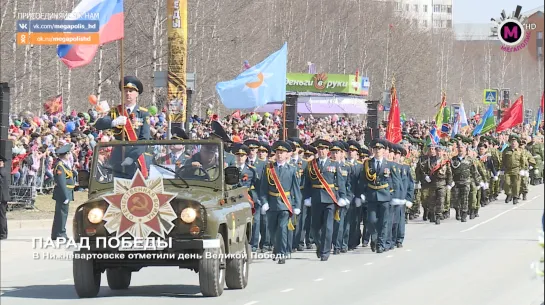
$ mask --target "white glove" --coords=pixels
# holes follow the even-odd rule
[[[411,208],[413,205],[413,203],[409,201],[408,202],[406,199],[405,204],[407,208]]]
[[[128,157],[127,156],[121,164],[121,166],[129,166],[133,164],[134,160],[132,158]]]
[[[359,207],[357,208],[361,207],[362,203],[362,202],[361,198],[355,198],[355,203],[356,207]]]
[[[484,188],[485,190],[489,189],[489,183],[485,183],[485,187]]]
[[[112,121],[111,126],[114,127],[121,126],[125,126],[127,119],[128,118],[124,116],[120,116],[118,117]]]
[[[269,210],[269,206],[268,203],[266,203],[262,206],[261,213],[261,214],[265,215],[268,210]]]
[[[499,170],[498,175],[504,175],[504,171],[500,171]]]
[[[304,200],[304,206],[309,207],[311,207],[311,198],[308,198]]]
[[[447,190],[449,190],[449,192],[452,188],[452,186],[451,185],[447,185]]]
[[[67,199],[62,203],[64,204],[68,204],[69,202],[69,200]]]
[[[490,172],[491,178],[494,178],[495,177],[493,173],[491,173]]]
[[[425,179],[429,184],[431,181],[431,180],[429,176],[426,176]]]
[[[301,210],[296,208],[295,210],[294,208],[294,213],[295,215],[299,215],[301,212]]]
[[[452,182],[450,186],[451,186],[452,189],[455,185],[455,182]]]
[[[529,176],[529,171],[525,171],[525,174],[528,178]]]
[[[495,176],[493,177],[494,181],[498,181],[499,179],[499,177],[497,176]]]
[[[363,203],[364,201],[365,203],[366,198],[362,193],[360,196],[360,197]]]
[[[415,184],[415,189],[421,189],[422,186],[420,182],[419,182]]]
[[[347,205],[346,200],[347,199],[342,198],[338,200],[338,205],[341,207],[345,207]]]
[[[485,185],[485,183],[484,182],[480,182],[479,186],[481,186],[479,187],[484,189]]]
[[[519,175],[524,176],[525,176],[525,171],[524,170],[520,170],[519,173]]]
[[[529,170],[532,170],[533,168],[533,166],[529,166]]]

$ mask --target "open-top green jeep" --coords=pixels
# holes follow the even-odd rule
[[[232,289],[243,289],[247,285],[251,255],[249,243],[252,223],[252,204],[247,188],[239,186],[239,169],[224,164],[224,150],[222,141],[212,139],[208,140],[175,140],[97,143],[94,151],[89,180],[89,199],[77,208],[73,224],[74,237],[81,246],[74,254],[73,267],[74,284],[79,297],[96,297],[99,291],[102,272],[106,272],[109,288],[114,289],[128,289],[132,273],[148,266],[174,266],[195,271],[199,274],[200,290],[204,296],[218,296],[222,294],[225,284]]]

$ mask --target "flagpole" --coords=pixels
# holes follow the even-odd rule
[[[125,102],[126,98],[124,92],[124,50],[123,52],[124,46],[124,38],[121,38],[120,41],[119,46],[120,66],[120,73],[121,93],[122,97],[121,102],[121,110],[127,109],[125,107]],[[120,133],[122,137],[122,141],[125,141],[125,132]]]

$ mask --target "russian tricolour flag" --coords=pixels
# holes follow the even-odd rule
[[[86,16],[99,14],[99,39],[100,45],[124,38],[124,21],[123,0],[83,0],[76,6],[71,15],[76,17],[67,20],[85,20]],[[59,45],[57,49],[57,54],[66,66],[71,69],[84,66],[90,63],[93,59],[98,49],[99,45],[81,45],[76,44],[72,45]]]

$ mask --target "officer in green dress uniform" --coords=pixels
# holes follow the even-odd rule
[[[523,169],[525,160],[522,152],[520,148],[520,138],[516,135],[511,135],[509,138],[510,145],[502,152],[502,169],[505,179],[503,188],[507,196],[505,200],[505,204],[513,201],[513,204],[517,204],[519,199],[521,172]]]
[[[300,178],[300,188],[302,192],[305,182],[305,178],[304,173],[307,169],[308,163],[303,157],[304,150],[302,141],[299,138],[293,137],[289,139],[293,144],[294,150],[291,157],[289,163],[297,169],[298,174]],[[310,212],[310,207],[307,207],[300,204],[301,208],[301,214],[297,218],[297,222],[295,225],[294,240],[292,244],[293,250],[299,251],[303,251],[305,246],[305,238],[307,231],[305,231],[306,221]],[[310,242],[306,245],[311,247]]]
[[[351,165],[345,162],[344,158],[344,154],[347,149],[342,141],[334,141],[330,150],[334,160],[339,167],[341,179],[342,186],[340,186],[346,190],[346,198],[348,201],[347,205],[343,207],[337,208],[338,218],[334,219],[333,228],[333,244],[334,248],[333,253],[335,255],[342,253],[346,253],[348,250],[348,232],[349,234],[348,221],[346,218],[350,204],[354,196],[351,183],[351,178],[353,174]]]
[[[259,243],[259,249],[264,252],[272,251],[272,246],[270,234],[268,230],[268,225],[266,213],[260,211],[260,221],[259,232],[260,236]],[[260,145],[258,149],[258,159],[260,163],[264,162],[262,167],[263,169],[258,171],[260,179],[264,176],[264,169],[269,160],[269,156],[271,152],[271,146],[266,142],[259,142]],[[261,185],[261,180],[256,187],[258,190],[260,198],[262,191],[258,189]]]
[[[255,203],[258,199],[258,194],[256,190],[255,186],[258,180],[258,174],[255,167],[251,165],[247,164],[247,158],[250,151],[249,147],[241,143],[233,144],[232,151],[236,158],[236,166],[240,171],[240,186],[248,188],[248,192],[253,202],[255,208]]]
[[[142,107],[137,107],[137,98],[143,91],[143,86],[138,78],[131,76],[125,76],[123,86],[119,85],[126,97],[125,106],[128,117],[122,113],[118,113],[117,107],[113,107],[108,115],[101,118],[96,121],[95,126],[96,130],[113,130],[115,139],[119,141],[123,139],[126,122],[130,121],[135,132],[136,140],[147,140],[151,139],[150,128],[150,115],[147,109]],[[127,178],[131,179],[139,166],[138,159],[146,150],[146,146],[138,145],[133,146],[118,146],[114,147],[109,163],[113,166],[114,176]],[[126,134],[124,140],[126,141],[130,140]]]
[[[300,242],[299,246],[303,245],[307,249],[312,249],[315,243],[312,231],[311,223],[312,213],[312,207],[310,202],[306,201],[303,205],[302,214],[299,218],[299,228],[301,228],[301,232],[300,232],[302,243]],[[303,155],[302,159],[306,165],[304,165],[305,170],[301,178],[304,182],[306,178],[306,172],[308,169],[308,164],[315,158],[318,151],[314,146],[310,145],[303,145]],[[303,192],[306,183],[301,185],[303,186],[302,190]],[[298,246],[298,250],[300,249]]]
[[[256,181],[251,187],[253,192],[260,194],[259,188],[266,163],[267,162],[262,160],[258,158],[259,150],[261,145],[259,141],[252,139],[244,141],[244,146],[248,147],[248,155],[246,159],[247,165],[253,167],[255,172],[255,177]],[[256,252],[259,246],[261,222],[264,217],[261,213],[261,207],[260,196],[255,196],[257,197],[253,197],[255,210],[255,214],[253,216],[252,237],[250,243],[253,252]],[[260,238],[264,238],[263,234]]]
[[[261,199],[263,212],[267,213],[269,230],[274,247],[274,255],[279,257],[278,263],[283,265],[289,253],[288,244],[288,224],[290,216],[290,212],[288,206],[290,206],[294,215],[299,215],[301,211],[299,204],[301,200],[300,184],[297,169],[289,164],[288,155],[292,148],[286,141],[277,141],[272,148],[276,153],[277,162],[269,163],[265,169],[265,173],[261,180],[260,190],[262,190]],[[271,164],[273,169],[270,169]]]
[[[59,158],[54,170],[54,174],[55,186],[53,192],[53,198],[55,201],[55,210],[51,236],[52,241],[58,238],[67,238],[66,231],[66,224],[69,208],[69,202],[74,200],[73,194],[75,183],[73,173],[71,169],[66,165],[68,161],[68,155],[73,147],[69,144],[68,144],[56,150],[56,153]]]

